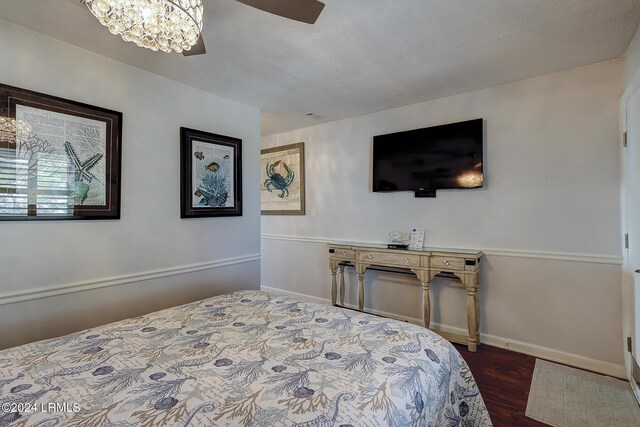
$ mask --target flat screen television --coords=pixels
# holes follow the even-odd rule
[[[434,197],[436,189],[466,189],[483,187],[483,118],[467,121],[389,134],[373,136],[373,192],[414,191],[417,197]]]

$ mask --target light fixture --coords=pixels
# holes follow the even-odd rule
[[[202,0],[85,0],[88,7],[103,25],[107,27],[112,34],[121,36],[124,40],[155,51],[161,50],[168,53],[173,51],[180,52],[190,49],[197,42],[202,30],[203,7]]]
[[[17,143],[18,140],[27,139],[31,133],[31,126],[27,123],[21,120],[17,120],[10,117],[0,116],[0,142]]]

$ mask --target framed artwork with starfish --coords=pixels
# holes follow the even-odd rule
[[[91,219],[120,219],[122,113],[107,109],[6,85],[0,84],[0,220],[68,220]]]

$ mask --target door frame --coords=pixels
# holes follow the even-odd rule
[[[620,166],[621,165],[620,179],[621,213],[621,241],[623,260],[621,279],[622,295],[622,323],[623,331],[625,369],[627,377],[636,398],[640,404],[640,389],[633,377],[632,370],[633,362],[631,353],[627,351],[627,337],[632,336],[633,324],[634,320],[632,316],[634,303],[631,299],[633,283],[633,269],[629,262],[628,255],[628,251],[624,246],[624,237],[628,230],[627,199],[627,184],[625,180],[627,173],[627,164],[626,151],[623,145],[624,139],[624,135],[627,130],[627,105],[632,96],[640,89],[640,69],[637,69],[621,98],[619,108],[620,113],[619,128]],[[635,344],[640,347],[640,342]]]

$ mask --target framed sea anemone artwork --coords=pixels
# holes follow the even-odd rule
[[[236,216],[242,216],[242,188],[241,139],[182,127],[180,131],[181,137],[181,218]]]
[[[261,215],[305,215],[305,191],[304,142],[298,143],[261,150]]]
[[[119,112],[7,85],[0,84],[0,220],[49,220],[120,219],[120,210],[122,123],[123,115]]]

